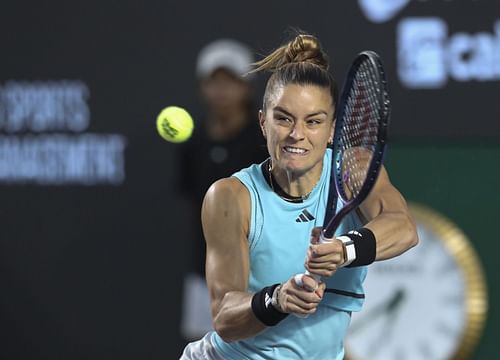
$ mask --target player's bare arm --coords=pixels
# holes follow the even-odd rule
[[[399,255],[416,245],[418,241],[415,223],[409,211],[405,200],[398,190],[391,183],[386,170],[383,166],[373,190],[367,198],[360,206],[361,213],[368,222],[365,227],[371,230],[375,236],[376,242],[376,261],[388,259]]]
[[[214,328],[225,341],[233,341],[247,338],[255,335],[267,327],[253,314],[251,303],[253,294],[248,291],[249,258],[248,239],[250,199],[247,189],[235,178],[226,178],[218,181],[212,185],[206,195],[202,209],[202,221],[207,247],[206,275],[211,301],[212,316]],[[315,311],[323,295],[324,286],[319,287],[315,292],[311,292],[297,286],[292,275],[280,288],[280,310],[285,313],[295,312],[302,314],[309,314]],[[316,287],[315,281],[308,277],[305,281],[310,288]]]
[[[249,253],[247,239],[249,220],[250,199],[248,192],[236,178],[226,178],[218,181],[211,186],[205,197],[202,209],[202,224],[207,246],[206,276],[211,302],[212,319],[215,331],[226,341],[232,341],[249,337],[261,332],[265,327],[252,313],[251,304],[252,294],[247,292],[249,268]]]

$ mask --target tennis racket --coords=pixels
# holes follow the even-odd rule
[[[362,203],[372,190],[382,166],[384,153],[387,141],[387,131],[390,115],[390,102],[384,68],[379,55],[372,51],[364,51],[357,55],[348,72],[340,97],[334,133],[332,164],[328,202],[323,228],[320,238],[320,243],[330,242],[343,218]],[[336,214],[337,201],[340,197],[343,206]],[[318,281],[320,277],[307,273]]]

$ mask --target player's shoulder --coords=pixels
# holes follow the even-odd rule
[[[216,181],[211,185],[207,192],[205,196],[205,201],[211,201],[231,203],[237,204],[238,203],[245,203],[249,202],[250,197],[249,193],[247,189],[241,182],[238,178],[231,176],[232,177],[223,178]]]
[[[240,229],[244,229],[245,234],[247,234],[250,218],[250,195],[244,185],[240,183],[238,179],[233,177],[218,180],[210,186],[205,196],[202,208],[202,222],[206,225],[208,230],[212,225],[228,230],[234,226]]]

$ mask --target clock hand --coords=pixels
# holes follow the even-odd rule
[[[386,317],[383,326],[378,330],[378,334],[372,343],[370,350],[371,356],[375,357],[378,352],[381,348],[383,344],[387,344],[389,340],[392,336],[394,328],[394,324],[398,316],[399,312],[400,306],[405,297],[405,291],[401,288],[399,288],[394,295],[386,305],[385,311]]]
[[[362,318],[350,327],[350,332],[354,333],[365,327],[367,324],[371,323],[374,319],[387,314],[391,314],[393,312],[398,308],[402,301],[404,297],[404,291],[402,288],[398,288],[391,298],[383,303],[379,304],[368,312],[362,315]]]
[[[391,314],[398,310],[401,304],[405,297],[405,292],[403,288],[398,288],[391,300],[389,301],[385,310],[386,313]]]

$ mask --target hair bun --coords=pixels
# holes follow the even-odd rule
[[[323,50],[319,41],[315,36],[306,34],[297,34],[291,41],[277,49],[263,59],[254,63],[254,70],[250,71],[250,73],[262,71],[267,71],[274,72],[283,67],[287,67],[293,64],[297,66],[308,65],[315,65],[328,72],[329,64],[329,58]]]
[[[320,42],[317,38],[311,35],[299,34],[291,41],[288,44],[285,51],[285,63],[293,63],[306,62],[315,64],[327,69],[328,67],[328,59],[325,53],[322,51]]]

